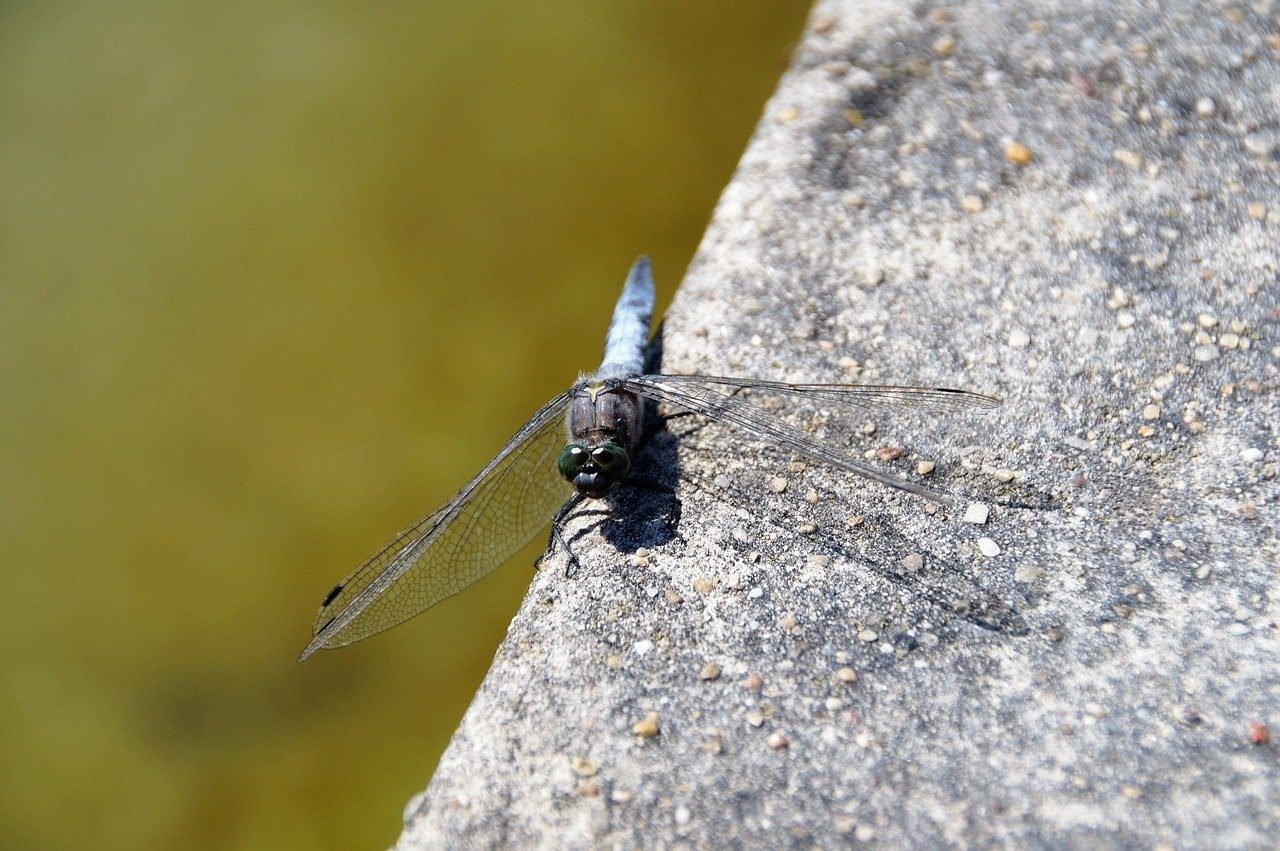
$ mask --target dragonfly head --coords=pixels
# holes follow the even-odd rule
[[[602,497],[619,481],[625,476],[629,469],[629,455],[619,444],[607,442],[590,448],[580,444],[568,444],[557,458],[557,469],[561,476],[573,484],[576,490],[583,495],[594,498]]]

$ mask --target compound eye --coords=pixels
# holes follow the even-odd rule
[[[585,464],[591,459],[591,455],[584,446],[571,444],[565,447],[557,458],[556,464],[559,474],[567,480],[572,482],[580,469]]]
[[[611,443],[606,443],[594,448],[590,453],[591,460],[602,468],[608,475],[611,480],[616,482],[622,478],[629,469],[629,457],[627,453],[621,446]]]

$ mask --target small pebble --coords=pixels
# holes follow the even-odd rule
[[[1194,360],[1198,362],[1206,362],[1211,361],[1217,358],[1219,354],[1218,348],[1214,345],[1210,344],[1202,345],[1196,347],[1193,353]]]
[[[918,463],[916,469],[917,474],[922,475],[927,475],[932,473],[936,468],[935,462],[931,460],[925,460]]]
[[[836,676],[842,683],[849,684],[856,682],[858,678],[857,674],[851,667],[840,667],[835,673]]]
[[[1201,97],[1196,101],[1195,108],[1197,115],[1203,118],[1209,118],[1213,116],[1216,110],[1216,104],[1210,97]]]
[[[1126,167],[1137,170],[1142,168],[1144,164],[1144,159],[1140,154],[1126,149],[1117,149],[1113,154],[1113,159],[1118,163]]]
[[[984,557],[992,558],[1000,554],[1001,551],[999,545],[993,540],[987,537],[978,538],[977,545],[979,550]]]
[[[1243,143],[1247,152],[1255,156],[1269,156],[1276,143],[1273,140],[1258,134],[1249,134],[1244,138]]]
[[[763,684],[763,678],[758,672],[750,672],[747,676],[744,682],[744,688],[749,692],[758,692],[761,688]]]
[[[1005,468],[998,468],[993,474],[994,478],[1001,483],[1008,483],[1013,481],[1016,477],[1015,471]]]
[[[1030,163],[1033,159],[1033,155],[1030,149],[1025,145],[1019,142],[1011,141],[1004,146],[1004,155],[1007,161],[1019,166],[1024,166]]]
[[[1029,333],[1019,329],[1013,331],[1010,335],[1008,341],[1009,346],[1013,348],[1024,348],[1029,344],[1031,339]]]
[[[898,446],[884,446],[876,449],[876,458],[881,461],[885,462],[899,459],[906,454],[905,448]]]
[[[1147,420],[1156,420],[1159,418],[1161,411],[1160,406],[1155,404],[1147,404],[1142,411],[1142,417]]]
[[[754,728],[758,728],[763,725],[765,718],[764,713],[759,710],[752,710],[747,713],[746,718],[747,723]]]
[[[816,505],[819,500],[819,496],[816,490],[811,490],[805,494],[804,499],[809,505]]]
[[[905,556],[901,561],[902,567],[907,571],[912,573],[917,572],[923,568],[923,555],[916,553]]]
[[[1034,582],[1043,578],[1045,574],[1043,569],[1037,566],[1027,565],[1022,565],[1015,569],[1014,574],[1015,581],[1026,583]]]
[[[787,490],[788,484],[788,480],[781,477],[773,477],[770,482],[770,488],[776,493],[781,493]]]
[[[1255,447],[1250,447],[1240,451],[1240,459],[1246,463],[1255,463],[1262,460],[1264,456],[1264,451]]]
[[[634,793],[627,790],[620,789],[616,789],[611,792],[610,797],[611,800],[616,803],[623,804],[630,802],[634,797]]]
[[[768,746],[774,750],[781,750],[787,748],[789,744],[788,740],[785,735],[779,732],[775,732],[768,737],[767,742]]]
[[[721,673],[720,666],[713,662],[708,662],[702,668],[699,673],[699,678],[704,681],[712,681],[718,679]]]
[[[1117,324],[1122,329],[1132,328],[1136,322],[1136,317],[1131,312],[1123,311],[1117,314]]]
[[[1249,216],[1256,220],[1262,220],[1266,218],[1267,214],[1267,207],[1261,202],[1255,202],[1248,203],[1246,210]]]
[[[660,717],[657,712],[648,712],[644,719],[634,724],[632,730],[633,734],[641,738],[652,738],[658,735],[660,731]]]
[[[1207,313],[1202,313],[1197,316],[1197,324],[1202,328],[1207,329],[1211,329],[1217,326],[1219,320],[1214,315]]]
[[[875,641],[878,639],[878,635],[874,630],[868,629],[862,629],[857,634],[857,638],[864,643],[870,643]]]
[[[873,826],[863,824],[857,826],[854,832],[855,837],[859,842],[866,843],[874,839],[876,834]]]
[[[864,272],[864,279],[867,284],[871,286],[877,286],[885,281],[885,274],[883,269],[877,265],[871,265],[866,268]]]
[[[807,535],[811,535],[816,533],[818,528],[816,524],[812,522],[805,522],[796,527],[796,531],[800,534]]]
[[[1268,744],[1270,738],[1268,729],[1262,722],[1252,721],[1246,725],[1248,739],[1251,744],[1259,746]]]
[[[571,762],[573,771],[578,775],[584,777],[589,777],[597,774],[597,768],[588,760],[579,756],[573,758]]]
[[[938,56],[943,58],[951,56],[955,49],[956,45],[955,39],[950,35],[944,34],[936,39],[933,43],[932,47],[934,51]]]
[[[960,203],[963,210],[969,213],[980,213],[984,208],[984,203],[981,197],[972,194],[963,196]]]
[[[978,525],[983,525],[988,521],[990,510],[989,506],[984,503],[976,502],[969,504],[963,517],[963,522]]]
[[[691,812],[688,807],[682,806],[676,808],[676,810],[674,815],[676,824],[682,826],[687,825],[691,819]]]
[[[715,588],[715,581],[701,577],[695,579],[692,584],[694,590],[700,594],[705,595],[711,593]]]
[[[1240,347],[1241,339],[1237,334],[1228,332],[1219,336],[1218,343],[1223,349],[1234,350]]]
[[[651,651],[654,645],[652,641],[647,639],[645,640],[637,641],[633,646],[633,652],[637,655],[643,656],[644,655]]]

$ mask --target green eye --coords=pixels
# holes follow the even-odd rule
[[[557,458],[556,464],[559,474],[567,480],[572,481],[579,470],[591,457],[587,450],[581,445],[571,444],[564,448]]]
[[[614,443],[605,443],[593,449],[590,454],[591,460],[601,467],[613,481],[618,481],[629,471],[629,456],[623,448]]]

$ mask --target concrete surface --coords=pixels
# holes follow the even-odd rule
[[[787,420],[962,499],[943,509],[682,418],[656,439],[638,472],[676,485],[676,500],[635,489],[617,494],[613,519],[581,513],[570,525],[583,570],[566,581],[562,554],[537,575],[484,684],[425,793],[409,804],[401,847],[779,846],[1274,847],[1280,828],[1277,465],[1280,461],[1280,3],[967,1],[944,6],[864,0],[820,2],[687,274],[666,323],[664,369],[802,380],[945,384],[998,394],[1005,405],[982,417],[777,406]],[[1005,613],[986,625],[974,612],[990,606]],[[674,270],[657,269],[659,286],[674,286]]]

